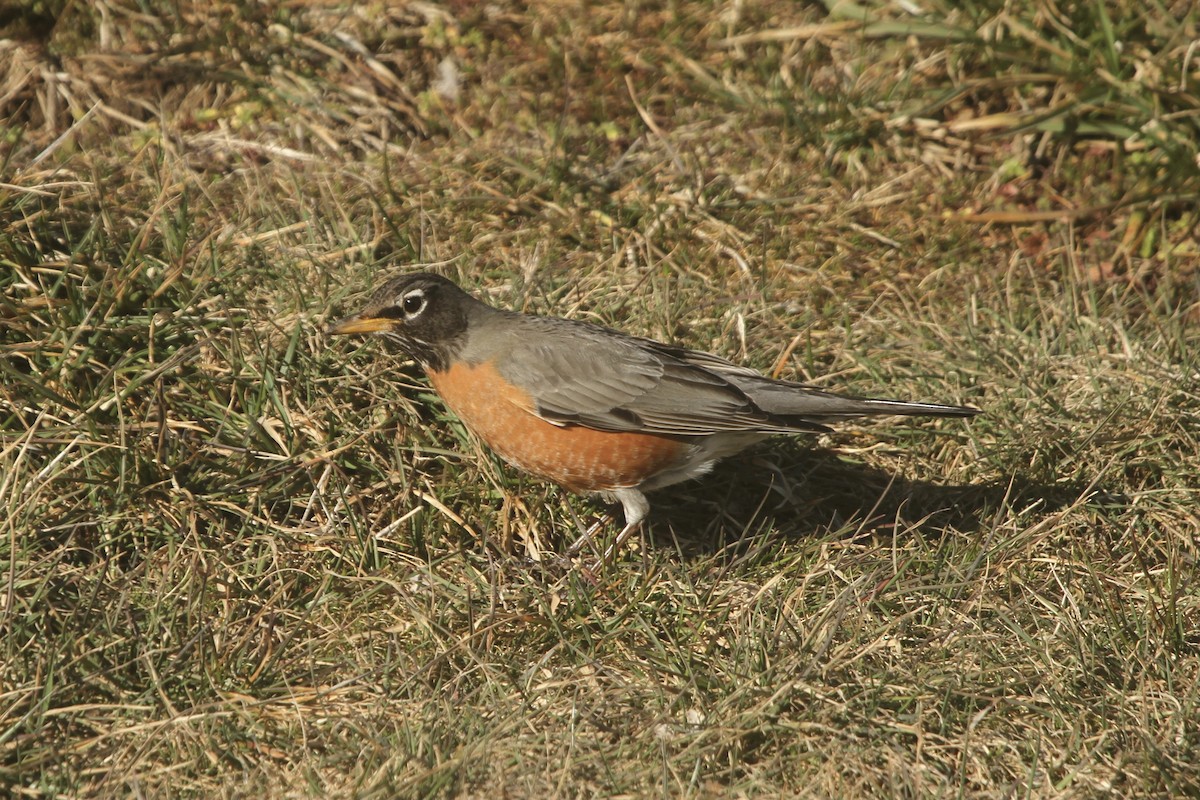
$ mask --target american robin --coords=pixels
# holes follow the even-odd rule
[[[871,414],[970,417],[980,412],[971,407],[842,396],[798,383],[773,379],[714,355],[627,334],[587,322],[530,315],[494,308],[470,296],[446,277],[419,271],[394,278],[375,291],[361,312],[337,321],[328,331],[333,334],[377,334],[393,342],[421,365],[438,395],[469,429],[512,466],[580,493],[599,493],[622,504],[626,523],[613,548],[635,531],[650,509],[644,493],[708,473],[716,462],[774,434],[829,431],[825,423]],[[588,539],[591,532],[570,548],[573,553]]]

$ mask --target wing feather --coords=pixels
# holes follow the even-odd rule
[[[604,431],[633,431],[691,436],[698,436],[723,431],[790,431],[821,426],[776,420],[751,400],[744,390],[713,368],[724,367],[732,374],[752,376],[758,373],[740,368],[714,356],[696,353],[697,358],[683,361],[676,353],[694,353],[576,322],[571,336],[553,335],[558,325],[541,326],[527,331],[521,342],[511,343],[512,352],[501,369],[506,377],[534,397],[537,414],[553,424],[578,424]]]

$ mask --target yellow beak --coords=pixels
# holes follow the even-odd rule
[[[328,329],[327,333],[334,335],[361,334],[378,333],[389,329],[394,321],[384,317],[364,317],[360,315],[352,315],[336,322]]]

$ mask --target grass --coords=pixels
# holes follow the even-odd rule
[[[1191,3],[927,3],[918,17],[893,4],[593,4],[585,18],[547,6],[120,3],[24,3],[0,16],[0,373],[0,784],[12,796],[920,796],[1156,797],[1200,794],[1200,598],[1197,594],[1200,263],[1196,242],[1200,111]],[[657,493],[647,532],[604,570],[562,569],[556,557],[602,507],[513,473],[480,448],[431,396],[414,366],[372,344],[329,340],[323,326],[394,270],[430,262],[499,305],[600,321],[851,393],[978,404],[986,413],[970,421],[850,423],[816,440],[778,438],[719,467],[711,477]]]

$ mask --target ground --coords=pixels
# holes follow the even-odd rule
[[[1190,3],[944,2],[262,3],[18,1],[0,15],[0,783],[20,797],[637,797],[1162,797],[1200,794],[1200,479],[1200,251],[1199,16]],[[645,532],[599,570],[561,556],[606,506],[513,473],[475,443],[437,402],[414,365],[375,342],[332,339],[324,329],[389,275],[418,265],[445,273],[496,305],[601,322],[846,393],[978,405],[976,419],[855,421],[819,437],[773,438],[697,481],[658,492]]]

